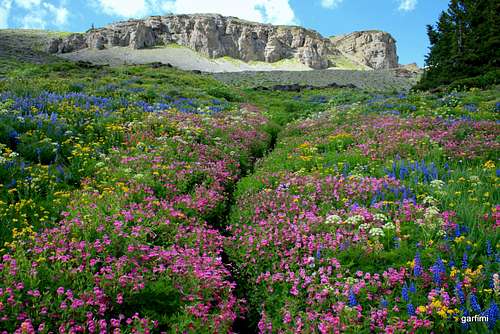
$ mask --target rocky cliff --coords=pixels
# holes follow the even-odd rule
[[[398,59],[396,49],[396,41],[390,34],[380,31],[358,31],[346,35],[330,38],[331,41],[339,51],[356,59],[365,65],[375,69],[386,69],[398,67]]]
[[[315,31],[295,26],[277,26],[246,21],[233,17],[226,17],[215,14],[197,14],[195,15],[180,15],[154,16],[141,20],[131,20],[114,23],[103,28],[90,30],[83,34],[73,34],[65,38],[57,38],[50,41],[47,48],[50,53],[67,53],[88,48],[100,50],[117,46],[141,49],[161,45],[176,44],[188,47],[210,58],[217,58],[227,56],[245,61],[260,61],[272,63],[284,59],[294,59],[314,69],[323,69],[334,65],[330,60],[343,54],[364,57],[359,61],[374,69],[398,67],[394,38],[386,33],[364,35],[361,31],[351,44],[351,38],[335,40],[325,38]]]

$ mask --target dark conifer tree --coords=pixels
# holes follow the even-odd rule
[[[489,73],[497,73],[500,65],[500,0],[451,0],[447,11],[442,12],[435,26],[427,25],[427,32],[430,43],[430,50],[426,58],[426,69],[419,86],[429,88],[449,84],[456,81],[479,76]]]

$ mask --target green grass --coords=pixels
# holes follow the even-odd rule
[[[330,58],[330,61],[334,63],[335,64],[334,68],[336,69],[357,70],[372,70],[367,67],[353,61],[344,56],[336,56]]]

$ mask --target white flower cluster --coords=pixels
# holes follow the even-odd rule
[[[443,219],[438,208],[434,206],[429,207],[425,209],[424,217],[424,221],[426,224],[426,226],[432,229],[435,229],[443,225]]]
[[[437,179],[430,182],[431,187],[437,190],[441,190],[444,187],[445,183],[444,181]]]
[[[357,225],[363,222],[364,221],[364,217],[360,215],[356,215],[352,216],[351,215],[348,219],[347,217],[346,224],[354,225]]]
[[[384,230],[394,230],[396,227],[394,223],[392,222],[387,222],[383,227]]]
[[[431,196],[427,196],[423,199],[423,203],[428,205],[435,206],[437,204],[437,200]]]
[[[368,223],[364,223],[359,226],[359,230],[365,230],[369,229],[371,225]]]
[[[369,234],[370,236],[375,238],[376,237],[384,237],[385,235],[384,231],[380,228],[376,227],[374,227],[369,230]]]
[[[425,221],[430,221],[439,216],[440,214],[439,210],[438,208],[434,206],[431,206],[425,209],[424,218]]]
[[[342,222],[342,218],[340,216],[336,215],[330,215],[326,218],[325,223],[328,224],[340,224]]]
[[[388,219],[385,215],[380,213],[377,213],[373,215],[373,219],[376,221],[382,222],[386,222]]]

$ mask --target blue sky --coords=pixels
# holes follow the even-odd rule
[[[93,23],[97,28],[117,20],[169,13],[192,13],[215,12],[255,21],[279,24],[298,24],[316,30],[325,36],[337,35],[358,30],[381,29],[389,32],[396,38],[400,63],[405,64],[415,62],[422,67],[424,61],[424,57],[428,50],[428,42],[425,25],[436,21],[440,12],[447,9],[448,0],[0,0],[0,28],[39,28],[52,30],[77,32],[87,30]]]

